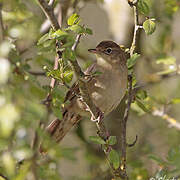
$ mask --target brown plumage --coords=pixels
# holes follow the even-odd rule
[[[97,57],[97,62],[88,68],[85,72],[85,74],[91,74],[97,71],[101,72],[101,74],[92,78],[87,82],[87,86],[88,92],[87,92],[96,106],[106,115],[108,114],[117,107],[124,95],[126,90],[127,82],[127,72],[126,59],[124,51],[117,44],[112,41],[103,41],[94,49],[89,49],[88,51],[95,54]],[[90,113],[86,111],[86,107],[84,103],[77,96],[79,93],[78,83],[75,83],[69,91],[66,96],[65,101],[70,101],[69,105],[64,108],[63,117],[62,121],[56,120],[51,123],[47,128],[47,130],[54,139],[58,142],[62,140],[67,133],[74,125],[78,123],[82,116],[90,117]]]

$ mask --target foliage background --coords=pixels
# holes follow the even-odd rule
[[[3,179],[13,179],[17,180],[28,179],[61,179],[65,180],[74,179],[80,180],[81,179],[99,180],[110,179],[111,174],[99,146],[92,144],[88,137],[96,134],[96,128],[94,124],[87,119],[83,121],[66,136],[60,145],[56,145],[52,142],[52,148],[49,150],[48,157],[43,157],[37,153],[38,144],[32,145],[32,140],[36,137],[40,137],[47,138],[39,127],[39,123],[47,123],[57,117],[62,117],[60,107],[67,89],[59,84],[53,91],[53,99],[51,107],[48,108],[41,103],[45,98],[49,90],[50,77],[45,76],[47,69],[52,71],[55,53],[53,43],[47,43],[42,46],[37,44],[38,40],[48,31],[48,23],[36,0],[32,0],[28,1],[24,0],[0,0],[3,27],[1,23],[0,66],[0,173]],[[148,13],[140,16],[140,21],[144,23],[145,17],[155,18],[156,30],[152,35],[146,35],[143,29],[139,32],[137,51],[140,55],[134,68],[138,84],[146,84],[143,88],[147,93],[143,91],[139,92],[140,102],[135,101],[131,107],[131,111],[128,123],[128,141],[131,142],[138,134],[138,141],[134,147],[128,149],[127,162],[129,177],[133,180],[145,180],[151,177],[179,177],[180,173],[180,129],[179,125],[180,117],[180,85],[179,76],[180,70],[179,59],[180,55],[179,10],[180,0],[168,0],[152,1],[144,0],[148,5]],[[68,18],[73,12],[77,12],[80,16],[84,25],[90,27],[93,31],[93,35],[82,37],[76,53],[80,64],[84,70],[95,58],[86,52],[88,48],[95,47],[98,42],[107,39],[111,39],[129,48],[130,46],[133,34],[133,15],[131,9],[126,1],[110,0],[99,1],[77,0],[72,1],[68,0],[55,1],[56,7],[60,4],[62,9],[63,23],[63,27],[67,26],[66,22]],[[118,136],[118,118],[121,111],[120,106],[118,109],[109,115],[106,119],[106,124],[112,135]],[[65,70],[67,83],[71,80],[71,72]],[[118,150],[118,143],[116,147]]]

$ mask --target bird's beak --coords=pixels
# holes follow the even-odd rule
[[[91,53],[95,53],[96,55],[97,51],[96,49],[89,49],[87,50]]]

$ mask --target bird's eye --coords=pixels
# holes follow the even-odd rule
[[[107,48],[106,51],[107,54],[110,54],[112,52],[112,48]]]

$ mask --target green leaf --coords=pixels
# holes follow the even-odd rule
[[[50,37],[53,38],[61,38],[59,37],[64,38],[66,36],[68,36],[68,33],[64,31],[63,31],[60,29],[56,31],[52,33],[51,33]]]
[[[77,24],[73,25],[67,28],[78,34],[85,33],[85,28],[83,26]]]
[[[156,28],[156,23],[155,25],[154,19],[150,19],[146,20],[143,24],[143,29],[144,29],[146,34],[149,35],[150,35],[154,32]]]
[[[90,28],[86,28],[85,31],[87,34],[92,35],[93,33],[93,32]]]
[[[64,80],[66,83],[70,83],[72,81],[73,75],[73,71],[69,70],[65,72],[64,73]]]
[[[80,22],[79,17],[80,16],[75,13],[71,15],[68,19],[67,23],[70,27],[71,26],[75,24],[78,24]]]
[[[117,139],[116,136],[110,136],[108,139],[107,144],[111,145],[115,145],[117,143]]]
[[[102,144],[102,145],[107,143],[100,137],[98,136],[90,136],[89,139],[96,144]]]
[[[143,99],[147,98],[147,92],[144,90],[139,90],[136,95],[136,97],[138,97],[140,99],[145,100]]]
[[[54,45],[55,41],[56,40],[53,39],[49,40],[43,43],[43,47],[46,48],[50,46],[51,46],[51,48],[53,43]]]
[[[161,64],[170,65],[174,65],[176,62],[176,58],[171,56],[166,57],[158,58],[156,61],[157,64]]]
[[[117,152],[113,149],[112,149],[109,154],[108,157],[111,164],[112,162],[114,169],[118,169],[120,165],[120,160],[118,152]]]
[[[138,3],[138,9],[140,13],[146,15],[147,17],[150,11],[150,1],[148,0],[139,0]]]
[[[127,60],[127,63],[128,69],[132,68],[135,64],[137,60],[140,56],[141,55],[136,53],[132,55],[132,57]]]
[[[38,40],[37,45],[41,45],[42,44],[46,41],[49,40],[49,34],[47,33],[45,34]]]
[[[145,112],[150,112],[150,109],[147,108],[145,102],[140,100],[137,98],[136,97],[136,102],[139,107]]]
[[[74,61],[76,58],[75,52],[70,49],[71,48],[66,48],[63,52],[63,57],[62,55],[63,59]]]
[[[60,79],[58,80],[62,79],[60,78],[61,74],[60,70],[53,70],[48,72],[47,71],[47,76],[50,76],[56,79]]]

